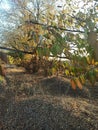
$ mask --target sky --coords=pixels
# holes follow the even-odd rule
[[[1,1],[0,4],[0,11],[5,10],[7,11],[8,10],[12,7],[11,6],[9,3],[9,0],[0,0]],[[74,3],[78,5],[79,8],[80,6],[80,9],[83,5],[83,2],[80,0],[74,0]],[[58,2],[58,5],[63,6],[65,4],[66,0],[58,0],[57,4]],[[90,5],[89,4],[89,6],[90,6]]]
[[[6,11],[10,9],[10,5],[9,5],[7,0],[1,0],[0,6],[0,10],[6,10]]]
[[[2,11],[6,11],[10,10],[11,6],[9,3],[9,0],[0,0],[0,13],[4,12]],[[61,6],[63,6],[64,2],[65,1],[67,0],[58,0],[58,4]]]

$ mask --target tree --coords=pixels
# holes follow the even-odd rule
[[[4,32],[4,39],[7,44],[5,45],[19,51],[31,53],[37,57],[41,57],[42,59],[43,55],[46,59],[51,56],[55,58],[62,57],[68,60],[68,62],[64,62],[64,66],[65,74],[71,78],[72,87],[78,85],[81,89],[81,82],[84,83],[84,79],[86,78],[90,80],[93,85],[95,83],[96,75],[96,67],[98,59],[98,54],[97,47],[98,49],[97,34],[97,26],[98,6],[98,2],[93,0],[89,1],[90,0],[86,1],[85,0],[81,3],[79,5],[79,2],[70,0],[65,3],[63,2],[61,7],[57,1],[53,1],[33,0],[35,1],[27,0],[13,0],[15,1],[10,0],[10,1],[13,6],[14,7],[11,7],[10,13],[6,12],[5,11],[6,16],[10,16],[9,17],[12,22],[12,23],[9,24],[9,19],[7,20],[7,24],[14,27],[13,28],[10,32],[8,28],[5,34],[5,29]]]

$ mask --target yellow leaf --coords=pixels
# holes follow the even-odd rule
[[[52,70],[52,74],[55,74],[56,73],[56,69],[54,68],[52,68],[51,72]]]
[[[65,70],[65,74],[68,76],[69,75],[69,71],[67,70]]]
[[[80,78],[82,84],[86,83],[85,82],[85,79],[83,75],[81,75]]]
[[[96,64],[95,63],[94,59],[92,59],[92,65]]]
[[[98,69],[95,69],[96,73],[98,73]]]
[[[98,64],[98,62],[95,62],[96,67]]]
[[[74,89],[75,91],[76,87],[76,84],[74,80],[72,78],[70,82],[71,82],[72,89]]]
[[[75,76],[75,74],[73,72],[69,73],[73,76]]]
[[[90,58],[89,57],[85,58],[87,59],[88,64],[91,64]]]

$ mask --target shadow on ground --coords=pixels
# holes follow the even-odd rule
[[[4,130],[88,130],[92,129],[93,130],[97,130],[97,124],[98,122],[94,122],[95,118],[93,114],[88,111],[85,111],[79,108],[74,108],[73,104],[68,101],[70,101],[74,102],[74,99],[66,98],[66,100],[63,99],[63,103],[64,104],[60,103],[60,99],[62,103],[62,97],[61,99],[54,97],[55,98],[47,97],[32,97],[34,98],[22,100],[17,102],[14,102],[8,106],[7,111],[4,116],[2,121],[3,127]],[[89,109],[90,105],[88,104],[85,105],[86,108]],[[76,103],[79,105],[79,102]]]
[[[71,87],[69,83],[65,78],[59,77],[53,77],[47,78],[43,77],[40,75],[33,75],[21,72],[18,73],[16,72],[12,73],[9,73],[7,76],[9,84],[0,86],[0,128],[3,130],[97,130],[98,128],[98,118],[97,91],[98,87],[96,87],[96,93],[94,94],[95,89],[91,87],[87,88],[88,87],[84,87],[83,90],[76,89],[75,91],[71,89]]]

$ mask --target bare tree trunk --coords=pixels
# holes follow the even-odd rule
[[[0,75],[5,77],[6,75],[6,70],[4,66],[5,65],[0,65]]]
[[[8,64],[8,58],[6,53],[2,52],[0,52],[0,58],[4,63]]]
[[[95,32],[89,32],[88,37],[88,42],[90,46],[94,49],[94,52],[95,60],[98,61],[98,46],[97,33]]]

